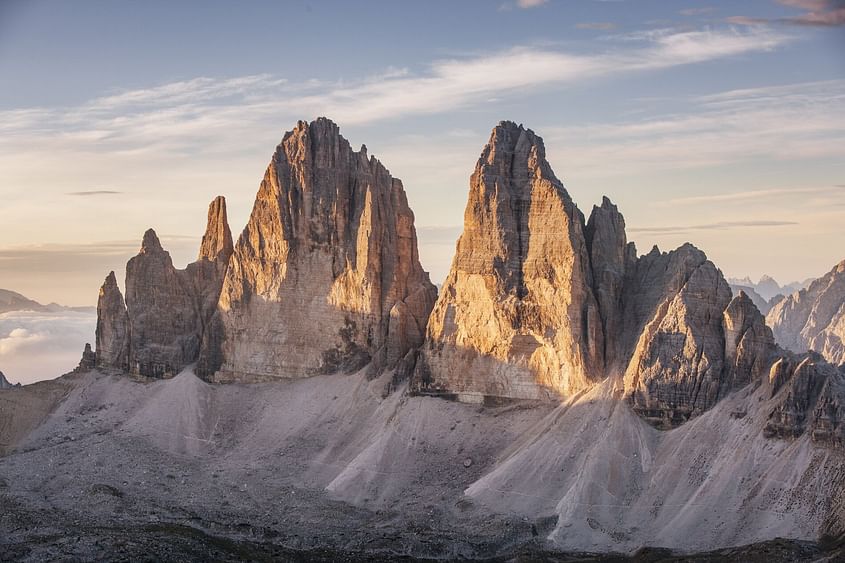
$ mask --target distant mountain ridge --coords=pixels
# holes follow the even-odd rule
[[[828,273],[812,283],[809,287],[782,299],[774,304],[766,319],[768,325],[772,328],[776,341],[782,346],[799,353],[811,350],[818,352],[830,362],[837,364],[845,364],[845,259]]]
[[[95,312],[95,307],[70,307],[61,305],[54,302],[44,305],[25,296],[17,292],[5,289],[0,289],[0,314],[17,311],[52,312],[72,311],[79,312]]]
[[[742,278],[728,278],[727,281],[732,286],[738,286],[744,288],[750,288],[767,302],[769,302],[778,295],[788,296],[796,292],[806,288],[816,279],[814,278],[808,278],[802,281],[795,281],[782,285],[769,275],[762,275],[758,282],[754,283],[748,275]]]

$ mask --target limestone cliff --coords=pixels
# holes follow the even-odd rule
[[[530,130],[506,121],[496,126],[472,174],[464,227],[448,277],[432,313],[412,388],[417,392],[455,396],[461,400],[480,401],[490,398],[558,400],[573,395],[604,378],[615,378],[624,395],[636,411],[658,427],[673,427],[708,409],[730,393],[751,383],[764,380],[777,351],[762,314],[744,292],[735,297],[719,269],[690,243],[665,254],[656,248],[639,258],[633,244],[627,242],[624,217],[607,197],[593,209],[587,223],[546,161],[543,141]]]
[[[103,368],[112,368],[124,371],[129,370],[128,355],[129,349],[128,320],[124,298],[118,286],[113,270],[106,278],[104,283],[100,289],[97,308],[96,343],[96,366]]]
[[[355,152],[332,121],[322,118],[310,123],[300,122],[279,144],[262,181],[249,222],[234,247],[210,333],[199,363],[203,375],[220,378],[301,377],[313,374],[355,370],[371,362],[373,372],[395,367],[420,343],[436,292],[419,262],[413,216],[401,182],[363,148]]]
[[[500,397],[540,399],[577,392],[601,374],[604,362],[602,316],[592,289],[593,279],[583,217],[546,160],[543,141],[531,131],[511,122],[502,122],[494,129],[470,179],[470,192],[464,218],[464,231],[459,240],[452,266],[430,319],[415,385],[423,391],[456,393],[466,398]],[[616,299],[613,276],[602,271],[602,282],[607,283],[606,302]],[[612,269],[615,257],[608,257],[608,269]]]
[[[785,355],[772,365],[770,372],[771,395],[777,402],[777,406],[771,411],[764,433],[769,437],[795,438],[808,431],[814,441],[841,446],[845,445],[845,370],[836,368],[823,360],[820,356],[811,353],[803,356]]]
[[[201,345],[216,305],[232,246],[232,240],[227,221],[225,200],[220,196],[210,204],[206,232],[203,238],[198,260],[180,271],[174,267],[170,255],[162,246],[154,230],[150,229],[144,235],[140,252],[127,263],[125,304],[112,271],[100,291],[96,343],[96,365],[101,368],[110,368],[153,377],[171,377],[198,358]]]
[[[776,340],[780,345],[796,352],[811,350],[819,352],[829,361],[835,364],[845,364],[845,261],[838,264],[826,275],[812,282],[809,287],[782,299],[773,306],[767,317],[767,322],[771,326]]]

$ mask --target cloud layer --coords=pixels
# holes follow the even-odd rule
[[[63,312],[59,313],[40,313],[23,311],[0,314],[0,369],[12,383],[26,384],[47,379],[52,379],[70,371],[77,365],[86,342],[93,343],[96,320],[96,313]]]

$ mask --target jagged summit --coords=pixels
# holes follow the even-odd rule
[[[165,252],[154,229],[150,228],[144,233],[140,252],[144,254],[162,253]]]
[[[464,219],[464,231],[459,240],[451,269],[430,320],[417,383],[424,390],[456,392],[468,397],[495,396],[540,399],[558,393],[569,394],[587,386],[601,364],[602,327],[598,306],[591,290],[592,276],[584,233],[584,219],[546,160],[542,139],[529,130],[504,121],[493,130],[470,179],[470,191]]]
[[[200,259],[181,271],[174,267],[169,253],[162,246],[154,230],[149,228],[144,234],[139,254],[128,261],[126,270],[125,299],[118,286],[114,271],[107,276],[99,294],[96,340],[96,364],[98,368],[119,370],[154,377],[168,377],[176,374],[185,366],[196,361],[220,292],[223,277],[231,252],[231,236],[226,217],[225,199],[218,197],[210,204],[207,229],[199,252]]]
[[[524,399],[560,401],[609,380],[639,415],[660,428],[674,427],[704,412],[747,384],[764,381],[776,362],[780,385],[793,384],[800,361],[777,348],[760,312],[745,291],[734,297],[720,270],[690,242],[666,253],[655,246],[641,257],[626,236],[624,215],[607,196],[585,219],[548,163],[542,138],[523,126],[504,120],[493,129],[471,175],[464,224],[448,278],[439,297],[419,261],[414,220],[401,183],[363,146],[356,153],[331,120],[299,121],[276,148],[259,187],[250,219],[237,242],[233,244],[222,196],[211,202],[198,261],[178,271],[152,229],[145,233],[141,252],[128,263],[125,302],[112,272],[103,283],[98,309],[96,366],[167,378],[194,361],[200,375],[215,381],[238,381],[355,371],[368,365],[369,375],[390,374],[392,384],[413,373],[411,390],[473,401]],[[837,323],[836,301],[845,263],[792,300],[784,300],[780,310],[807,309],[797,326]],[[835,328],[824,333],[823,352],[836,354],[842,346]],[[841,439],[836,402],[827,428],[825,436]],[[840,372],[819,368],[819,377]],[[824,305],[810,305],[812,294]]]
[[[225,196],[217,196],[209,205],[206,231],[203,236],[197,260],[202,260],[226,262],[233,251],[233,241],[228,222]]]
[[[2,371],[0,371],[0,390],[5,389],[9,389],[17,387],[20,387],[20,384],[13,384],[8,381]]]
[[[376,373],[385,367],[394,368],[420,341],[436,290],[419,262],[413,216],[402,185],[376,158],[368,156],[365,149],[355,153],[334,122],[322,117],[312,122],[299,121],[277,147],[260,186],[249,222],[234,248],[213,324],[219,331],[204,349],[201,365],[208,376],[219,370],[221,377],[297,377],[340,370],[355,370],[370,362]]]

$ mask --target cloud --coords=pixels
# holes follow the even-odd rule
[[[0,314],[0,368],[11,382],[19,382],[26,384],[46,379],[52,379],[66,373],[76,367],[86,342],[93,342],[96,319],[96,314],[92,312],[76,312],[67,311],[59,313],[27,312],[16,312]]]
[[[716,203],[735,202],[751,200],[760,200],[772,198],[793,197],[804,197],[808,194],[829,193],[843,192],[840,186],[828,186],[826,187],[791,188],[779,188],[759,190],[752,190],[718,194],[712,194],[671,199],[664,202],[659,202],[658,205],[683,205],[707,203]]]
[[[293,85],[284,79],[265,74],[225,79],[201,78],[108,95],[72,108],[27,108],[0,112],[0,133],[19,150],[46,143],[52,146],[63,144],[121,152],[147,153],[158,148],[181,153],[201,141],[213,145],[214,133],[231,138],[248,126],[284,117],[329,115],[345,124],[366,123],[412,115],[447,112],[498,97],[539,87],[566,86],[586,79],[635,72],[645,72],[774,49],[790,41],[789,37],[766,29],[745,31],[715,30],[674,32],[668,30],[627,38],[619,48],[597,56],[533,47],[517,47],[479,56],[435,61],[422,71],[391,72],[359,82],[334,83],[307,81]]]
[[[609,22],[584,22],[582,23],[578,23],[575,27],[579,29],[596,30],[612,30],[616,28],[616,24]]]
[[[517,5],[519,8],[526,9],[535,8],[546,4],[549,0],[517,0]]]
[[[611,123],[591,123],[544,129],[549,154],[552,160],[566,163],[568,172],[582,178],[707,167],[756,159],[789,161],[840,157],[845,140],[845,80],[832,80],[731,91],[690,98],[688,108],[678,113],[660,113],[658,117],[650,116],[641,119]]]
[[[693,231],[727,230],[731,229],[744,228],[776,227],[796,225],[800,223],[793,221],[765,220],[753,220],[749,221],[726,221],[695,225],[681,226],[660,226],[638,227],[629,228],[628,231],[632,233],[637,233],[657,235],[669,235],[682,234]]]
[[[829,27],[841,26],[845,25],[845,0],[776,0],[779,4],[804,10],[806,12],[798,16],[778,18],[751,17],[740,15],[727,18],[728,23],[748,25],[782,24],[804,26]]]
[[[66,192],[66,195],[87,197],[89,196],[112,195],[120,194],[124,192],[113,190],[91,190],[87,191]]]

